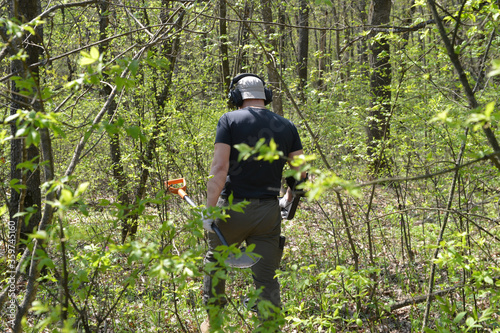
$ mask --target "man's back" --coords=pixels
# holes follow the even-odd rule
[[[232,193],[236,198],[259,198],[276,197],[279,193],[282,170],[286,160],[282,158],[271,163],[267,161],[258,161],[252,158],[242,161],[238,161],[239,152],[233,145],[244,143],[253,147],[263,137],[268,145],[272,138],[285,157],[291,152],[302,149],[300,139],[296,128],[292,122],[264,108],[247,107],[224,114],[220,119],[218,124],[215,143],[224,143],[231,146],[230,163],[226,185],[221,195],[228,196]]]

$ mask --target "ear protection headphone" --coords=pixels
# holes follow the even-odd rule
[[[257,78],[262,81],[264,86],[265,100],[265,105],[266,105],[272,102],[272,93],[271,89],[265,87],[265,81],[260,77],[254,74],[248,73],[240,74],[233,78],[230,84],[228,98],[230,103],[236,107],[240,107],[243,103],[242,93],[238,88],[234,88],[238,81],[246,77],[252,76]]]

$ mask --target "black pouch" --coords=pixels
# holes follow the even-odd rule
[[[279,249],[282,250],[283,250],[285,245],[286,239],[286,237],[282,236],[280,236],[279,243]]]

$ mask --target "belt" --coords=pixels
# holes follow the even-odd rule
[[[233,202],[238,202],[245,201],[254,202],[273,201],[277,201],[277,197],[273,197],[255,198],[242,198],[234,197],[233,200]],[[220,196],[222,199],[227,200],[228,198],[228,196]]]

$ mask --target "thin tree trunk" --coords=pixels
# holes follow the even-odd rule
[[[273,56],[274,62],[268,61],[266,63],[267,70],[268,76],[268,86],[272,89],[273,93],[273,102],[272,104],[274,112],[280,115],[283,115],[283,109],[282,96],[279,87],[279,78],[275,69],[278,65],[276,62],[280,60]],[[269,44],[271,52],[275,50],[275,54],[280,54],[276,51],[278,51],[278,40],[274,37],[275,31],[272,24],[273,22],[273,16],[271,4],[271,0],[262,0],[262,17],[265,24],[265,35],[269,37],[267,37],[267,43]]]
[[[223,91],[227,93],[230,83],[231,79],[230,75],[229,59],[227,41],[227,24],[226,19],[227,11],[226,0],[219,0],[219,26],[220,44],[220,48],[221,60],[222,80],[224,84]]]
[[[366,39],[361,39],[359,43],[359,61],[362,66],[362,70],[365,77],[368,78],[369,74],[367,68],[369,62],[367,50],[367,43]],[[367,10],[367,0],[359,0],[357,3],[360,21],[363,26],[367,24],[368,19]]]
[[[242,17],[242,21],[240,25],[240,28],[238,36],[238,47],[239,49],[237,58],[235,61],[233,72],[233,76],[239,73],[242,73],[245,66],[248,65],[247,60],[247,53],[244,46],[248,44],[249,38],[249,30],[245,21],[251,18],[252,10],[252,5],[247,2],[246,1]]]
[[[305,87],[306,87],[308,79],[308,63],[309,41],[309,6],[307,0],[300,0],[299,9],[299,20],[298,24],[301,28],[298,29],[298,75],[299,79],[298,92],[299,97],[302,102],[306,101]]]
[[[38,148],[33,144],[26,148],[24,139],[13,139],[11,143],[11,179],[20,181],[26,188],[18,192],[12,188],[9,206],[10,219],[16,222],[16,229],[15,252],[17,256],[20,238],[27,239],[27,234],[32,233],[41,220],[41,207],[40,169],[38,165],[34,171],[18,169],[19,164],[28,161],[38,164],[40,160]],[[24,80],[33,79],[32,94],[28,97],[20,97],[21,89],[12,81],[11,89],[12,93],[10,110],[11,114],[16,114],[19,109],[38,111],[42,110],[39,98],[39,71],[37,66],[29,70],[30,65],[38,63],[41,52],[39,45],[42,45],[43,31],[41,27],[37,27],[35,36],[30,34],[17,40],[19,44],[12,46],[11,51],[23,49],[27,56],[26,61],[14,60],[11,64],[11,72],[16,74]],[[20,22],[25,23],[31,21],[41,13],[40,0],[12,0],[11,5],[11,16]],[[21,331],[21,321],[36,294],[36,279],[39,273],[37,265],[31,262],[29,269],[33,288],[26,290],[24,298],[17,310],[13,320],[12,331],[16,333]],[[22,215],[14,219],[15,214],[24,212],[31,208],[33,214],[30,218],[26,226]],[[10,125],[13,137],[18,130],[14,121]],[[17,281],[18,274],[14,273],[14,285]]]
[[[142,152],[140,161],[141,165],[141,171],[140,180],[136,189],[134,199],[130,199],[135,207],[145,196],[147,187],[147,182],[149,178],[149,170],[152,165],[154,153],[157,145],[157,138],[160,133],[160,125],[162,122],[163,112],[155,112],[156,124],[150,139],[146,147],[146,150]],[[164,86],[160,94],[156,96],[157,103],[162,111],[170,96],[172,77],[178,55],[180,51],[180,41],[178,35],[174,38],[166,41],[160,47],[161,53],[168,61],[170,65],[165,77],[162,79]],[[139,214],[137,210],[130,216],[128,221],[129,229],[129,235],[135,238],[138,228],[138,224]],[[161,16],[162,23],[170,22],[174,20],[174,16],[168,16],[168,0],[163,0],[162,4],[163,8]],[[181,30],[185,11],[183,10],[179,12],[177,19],[173,23],[174,29]],[[122,241],[124,243],[127,235],[123,235]]]
[[[276,70],[281,74],[282,74],[282,70],[287,68],[287,64],[286,61],[288,60],[285,56],[286,39],[287,33],[286,28],[285,30],[286,18],[286,14],[284,9],[282,5],[279,6],[278,19],[278,23],[280,24],[279,29],[279,48],[280,62],[276,65],[278,66]],[[280,85],[281,87],[281,83],[280,81]]]
[[[341,57],[340,38],[340,17],[334,5],[332,8],[332,18],[335,25],[335,51],[334,60],[338,61],[339,63]],[[340,71],[340,76],[342,79],[344,74],[343,71]]]
[[[122,241],[125,239],[130,230],[130,226],[128,220],[128,215],[130,203],[129,197],[127,180],[125,176],[124,169],[121,159],[120,139],[119,132],[109,134],[110,144],[109,143],[110,151],[111,165],[114,179],[116,184],[118,203],[123,207],[125,211],[122,218]],[[98,5],[99,9],[99,16],[100,40],[103,41],[99,46],[99,54],[106,54],[109,44],[107,40],[107,31],[109,24],[110,10],[109,5],[109,1],[100,1]],[[110,102],[107,112],[110,124],[114,124],[116,117],[115,113],[117,108],[117,102],[113,98]],[[101,97],[108,98],[112,92],[111,86],[105,84],[101,90]],[[108,77],[104,72],[103,78],[105,81]]]
[[[415,12],[416,9],[415,4],[415,0],[411,0],[409,4],[409,8],[404,10],[405,14],[406,12],[408,13],[408,17],[404,20],[405,25],[409,27],[412,24],[413,20],[413,16]],[[403,33],[402,38],[404,41],[404,48],[407,45],[410,37],[410,31],[405,31],[407,32]]]
[[[435,281],[436,264],[435,261],[438,257],[440,250],[439,246],[443,240],[444,232],[446,228],[447,224],[453,201],[454,193],[459,173],[459,167],[461,163],[463,154],[465,150],[466,144],[466,139],[468,132],[467,128],[464,135],[465,138],[462,143],[460,151],[458,156],[455,162],[455,166],[457,167],[451,186],[448,198],[445,214],[438,238],[436,242],[436,248],[433,256],[430,276],[428,281],[429,285],[427,294],[426,305],[423,322],[422,332],[424,332],[426,327],[427,327],[430,311],[431,302],[433,298],[431,296],[433,292]]]
[[[390,134],[389,116],[391,107],[391,83],[392,77],[391,73],[390,52],[389,44],[387,39],[383,37],[378,40],[373,42],[371,49],[372,52],[370,64],[372,72],[370,80],[370,86],[372,97],[371,108],[369,114],[367,131],[368,137],[368,154],[372,160],[370,173],[375,176],[388,172],[390,167],[385,155],[381,152],[382,142],[386,140]],[[391,0],[373,0],[370,16],[370,25],[375,26],[384,25],[390,23]]]
[[[140,161],[141,163],[141,171],[140,180],[137,187],[133,201],[133,206],[135,206],[145,197],[147,186],[147,182],[149,178],[149,170],[152,166],[154,154],[157,144],[157,138],[161,131],[161,126],[164,112],[155,112],[156,121],[154,130],[144,152],[142,152]],[[169,100],[171,91],[172,77],[177,58],[180,52],[180,41],[178,36],[170,40],[168,40],[160,46],[162,55],[168,59],[170,66],[164,78],[164,86],[162,92],[155,97],[160,110],[163,110],[165,103]],[[137,210],[130,217],[129,221],[130,227],[130,235],[134,236],[137,233],[139,214]],[[173,23],[174,29],[181,30],[185,11],[183,10],[179,12],[177,19]],[[164,10],[162,13],[162,22],[165,23],[169,21],[173,21],[174,17],[167,17],[168,9],[168,1],[163,1]],[[123,243],[126,240],[122,239]]]
[[[319,52],[318,67],[318,77],[316,85],[319,91],[324,90],[323,79],[324,74],[326,70],[327,56],[326,57],[327,51],[326,53],[327,41],[327,30],[322,30],[318,33],[320,34],[319,39],[318,48]],[[324,12],[325,13],[323,26],[328,26],[329,13],[327,8]]]

